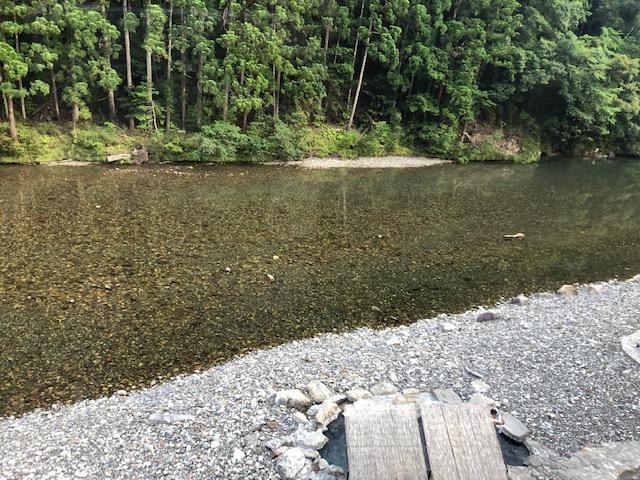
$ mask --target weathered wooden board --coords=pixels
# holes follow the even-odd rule
[[[507,480],[506,470],[492,421],[488,411],[484,408],[476,405],[464,404],[423,403],[419,406],[432,476],[432,480]]]
[[[421,435],[415,405],[369,405],[365,407],[349,406],[345,411],[345,422],[350,480],[426,480],[428,477]]]

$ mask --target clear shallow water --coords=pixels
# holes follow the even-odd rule
[[[146,385],[155,380],[214,364],[239,353],[326,331],[344,330],[364,325],[379,327],[404,323],[446,311],[459,311],[522,292],[553,289],[564,283],[626,277],[640,272],[640,161],[619,160],[606,162],[560,161],[533,166],[490,164],[460,166],[452,165],[406,170],[353,170],[313,171],[261,166],[190,167],[184,166],[112,167],[1,167],[0,179],[0,414],[20,413],[56,402],[66,402]],[[503,241],[503,233],[525,232],[522,242]]]

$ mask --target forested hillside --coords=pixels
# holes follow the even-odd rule
[[[3,145],[21,141],[21,129],[41,122],[68,121],[72,126],[106,123],[149,132],[196,132],[224,137],[228,143],[252,128],[297,130],[304,126],[330,124],[397,135],[433,154],[452,154],[457,146],[473,143],[478,132],[498,130],[535,139],[548,151],[583,152],[605,149],[638,154],[640,141],[640,8],[637,0],[213,0],[128,0],[114,1],[53,0],[1,1],[0,62],[6,138]]]

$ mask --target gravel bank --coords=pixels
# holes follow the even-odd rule
[[[272,164],[300,167],[311,169],[357,168],[413,168],[431,166],[449,163],[453,163],[449,160],[423,157],[391,156],[385,157],[361,157],[354,159],[322,158],[310,157],[299,161],[289,162],[269,162]]]
[[[246,355],[198,374],[188,375],[149,389],[29,414],[21,418],[0,420],[0,479],[98,478],[103,479],[274,479],[278,478],[262,446],[264,440],[281,435],[294,425],[290,409],[273,404],[275,390],[299,387],[317,378],[339,392],[356,387],[369,388],[378,381],[389,381],[402,388],[415,387],[421,389],[452,387],[464,397],[472,394],[470,370],[480,374],[491,389],[486,394],[502,402],[531,428],[533,438],[567,455],[590,442],[598,443],[608,440],[640,439],[640,367],[621,350],[620,338],[640,328],[640,282],[612,282],[595,288],[579,287],[577,295],[538,294],[527,305],[503,304],[495,309],[498,319],[477,323],[477,311],[426,320],[405,327],[381,331],[362,329],[341,335],[329,334]]]

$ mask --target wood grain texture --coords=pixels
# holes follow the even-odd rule
[[[506,480],[507,474],[493,424],[488,411],[484,408],[476,405],[462,404],[424,403],[420,406],[420,411],[428,456],[432,472],[432,480]]]
[[[345,422],[350,480],[427,480],[428,476],[416,409],[414,405],[369,405],[365,407],[349,406],[345,411]]]

